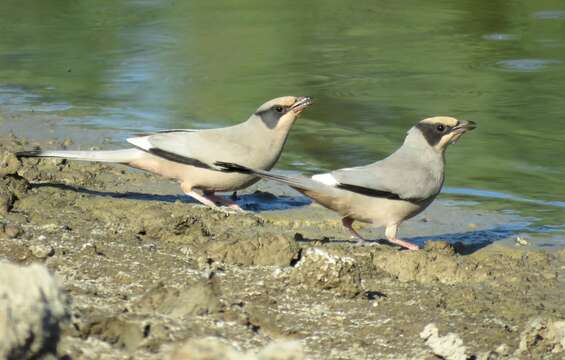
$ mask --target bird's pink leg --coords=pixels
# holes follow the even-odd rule
[[[237,204],[235,202],[225,198],[218,196],[213,193],[204,192],[204,196],[213,201],[217,203],[220,203],[232,209],[243,212],[244,210]]]
[[[349,217],[345,217],[343,218],[342,219],[342,223],[344,227],[345,227],[359,240],[357,244],[362,245],[366,239],[361,236],[352,226],[354,220]]]
[[[410,250],[417,250],[420,248],[416,245],[411,243],[397,238],[398,228],[398,224],[394,224],[386,227],[385,234],[389,242],[393,243]]]
[[[217,208],[215,202],[208,197],[204,195],[202,195],[194,191],[190,191],[188,192],[184,192],[189,196],[190,196],[206,206],[213,208]]]

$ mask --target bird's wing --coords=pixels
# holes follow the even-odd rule
[[[158,130],[153,132],[139,133],[135,133],[133,137],[141,137],[165,133],[174,133],[178,132],[185,133],[189,133],[201,131],[201,129],[166,129],[162,130]]]
[[[419,164],[406,162],[394,164],[393,162],[381,161],[367,166],[343,169],[337,170],[324,175],[335,179],[335,187],[365,195],[393,199],[400,199],[412,201],[421,201],[437,194],[442,185],[443,179],[435,179],[430,172]]]
[[[246,145],[235,129],[221,128],[219,129],[210,129],[198,131],[183,131],[165,132],[147,136],[128,138],[128,142],[141,149],[157,156],[173,161],[203,168],[211,168],[211,164],[217,159],[226,159],[229,161],[238,161],[252,150]]]

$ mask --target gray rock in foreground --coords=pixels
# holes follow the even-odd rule
[[[272,343],[259,351],[258,353],[244,353],[238,350],[226,341],[222,339],[213,337],[194,339],[189,340],[181,346],[170,356],[169,360],[304,360],[305,356],[303,352],[302,347],[298,342],[292,341],[280,341]]]
[[[432,323],[427,325],[421,333],[420,336],[426,343],[434,354],[446,360],[467,360],[466,348],[463,344],[463,342],[457,334],[451,333],[444,336],[439,336],[439,330],[435,324]]]
[[[26,267],[0,262],[0,359],[33,359],[57,353],[57,346],[60,336],[60,324],[68,318],[68,312],[64,297],[54,278],[44,266],[36,264]]]

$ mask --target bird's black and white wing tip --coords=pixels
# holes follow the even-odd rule
[[[360,194],[368,196],[375,197],[391,199],[401,199],[399,195],[392,192],[376,189],[366,187],[357,185],[341,183],[330,173],[324,173],[312,176],[312,179],[325,185]]]
[[[142,137],[149,136],[157,134],[179,133],[191,133],[201,131],[200,129],[166,129],[164,130],[158,130],[154,132],[140,133],[133,134],[135,139],[135,137]]]
[[[218,167],[219,167],[219,170],[223,172],[235,172],[249,174],[253,173],[254,172],[250,169],[244,166],[234,163],[218,161],[213,164]]]
[[[350,184],[345,184],[339,183],[336,187],[341,189],[368,196],[396,200],[401,200],[400,195],[392,192],[381,190],[364,187]]]

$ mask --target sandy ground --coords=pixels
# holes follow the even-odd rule
[[[419,335],[430,322],[436,325],[440,336],[454,332],[462,341],[467,358],[562,358],[565,340],[546,335],[553,323],[565,319],[565,250],[546,250],[501,245],[500,234],[493,230],[498,224],[509,220],[506,215],[473,211],[441,201],[400,229],[402,235],[422,244],[431,237],[422,251],[410,252],[376,241],[367,246],[359,246],[341,229],[339,217],[284,188],[263,183],[245,192],[239,201],[250,212],[232,213],[205,208],[180,195],[175,184],[120,166],[49,160],[26,159],[22,164],[11,153],[34,145],[20,138],[6,136],[0,139],[0,257],[19,264],[44,263],[57,277],[70,297],[72,317],[65,325],[58,353],[74,359],[162,359],[187,340],[211,336],[224,339],[242,351],[253,351],[279,339],[295,339],[301,344],[308,359],[434,359],[433,350]],[[382,230],[362,229],[366,235],[382,236]],[[41,145],[56,148],[65,145],[53,142]]]

